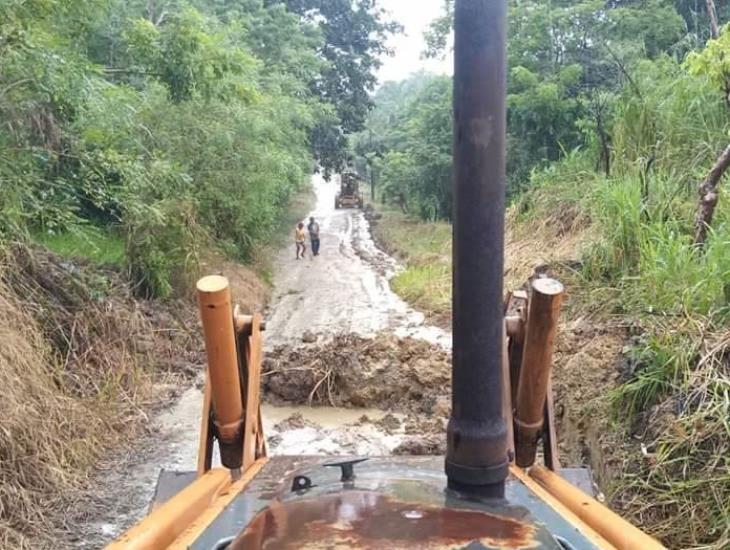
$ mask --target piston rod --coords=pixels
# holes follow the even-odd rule
[[[213,417],[213,422],[218,440],[222,464],[231,470],[236,478],[242,465],[243,403],[236,345],[234,321],[228,280],[221,276],[207,276],[197,282],[198,299],[208,361],[208,371],[211,388]]]

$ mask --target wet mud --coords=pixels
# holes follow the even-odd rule
[[[320,225],[321,247],[319,256],[313,257],[309,248],[304,260],[295,260],[294,243],[280,251],[275,262],[275,289],[267,316],[267,343],[270,347],[300,341],[306,333],[331,335],[344,333],[373,337],[377,332],[388,331],[400,337],[411,337],[428,341],[446,348],[450,346],[450,333],[426,324],[423,314],[414,310],[390,289],[388,281],[398,271],[398,264],[394,259],[377,248],[371,236],[369,224],[363,211],[355,209],[334,209],[334,198],[338,188],[337,182],[326,182],[315,176],[314,185],[317,201],[315,209],[302,219],[306,222],[311,215]]]
[[[443,452],[445,423],[448,416],[450,333],[427,324],[423,315],[410,307],[391,290],[388,281],[399,269],[397,262],[375,246],[365,214],[357,209],[335,210],[333,200],[339,184],[315,177],[313,183],[317,199],[316,209],[303,218],[316,217],[321,229],[321,254],[296,261],[293,242],[278,253],[274,265],[274,289],[266,315],[263,422],[269,450],[271,455],[347,455],[434,454]],[[186,471],[195,469],[202,404],[202,373],[204,366],[201,360],[195,385],[178,391],[166,409],[150,419],[146,436],[134,447],[109,458],[94,481],[95,488],[84,495],[82,510],[69,511],[69,530],[76,532],[71,548],[100,548],[146,514],[160,469]],[[232,285],[241,283],[233,276]]]
[[[313,404],[337,407],[375,407],[403,412],[434,413],[439,399],[450,394],[450,354],[437,346],[415,338],[401,338],[385,333],[380,333],[371,338],[350,334],[336,335],[319,343],[307,345],[284,345],[276,347],[267,354],[263,367],[263,385],[266,398],[275,403]]]

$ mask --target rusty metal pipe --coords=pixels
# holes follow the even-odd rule
[[[208,369],[210,381],[214,422],[221,452],[221,461],[228,469],[239,470],[242,464],[242,442],[243,408],[231,298],[228,280],[221,276],[209,276],[198,280],[197,287],[200,311],[208,360]]]
[[[508,452],[507,431],[502,409],[504,322],[503,283],[506,113],[505,106],[506,60],[506,0],[455,0],[454,147],[453,348],[453,381],[452,412],[447,430],[447,452],[445,467],[449,487],[470,495],[502,497],[508,471]]]
[[[535,461],[538,439],[544,420],[544,414],[551,369],[551,361],[554,341],[557,331],[560,310],[564,289],[561,283],[553,279],[539,278],[532,281],[532,290],[529,302],[527,325],[518,385],[514,416],[516,464],[522,467],[531,466]]]

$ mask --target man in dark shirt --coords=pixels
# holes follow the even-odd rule
[[[310,222],[308,226],[308,230],[311,242],[312,252],[314,256],[318,256],[320,247],[320,229],[319,224],[315,221],[314,217],[310,217]]]

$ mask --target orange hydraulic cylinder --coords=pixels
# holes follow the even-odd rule
[[[154,510],[150,515],[129,530],[115,542],[108,546],[106,550],[155,550],[166,548],[174,542],[176,538],[188,528],[190,524],[204,512],[218,496],[231,485],[231,478],[229,472],[223,469],[209,471],[180,492],[173,498]]]
[[[516,463],[522,468],[534,464],[536,454],[538,437],[543,423],[548,384],[550,377],[552,351],[557,328],[563,292],[563,285],[554,279],[542,278],[533,280],[531,295],[529,301],[529,311],[518,384],[514,418]]]
[[[529,475],[562,504],[619,550],[652,550],[665,548],[660,543],[625,520],[618,515],[571,484],[559,475],[541,466],[533,466],[529,471]]]
[[[231,298],[228,280],[221,276],[208,276],[199,280],[197,284],[198,298],[208,360],[208,369],[212,395],[212,402],[216,426],[220,441],[224,443],[233,443],[240,438],[243,418],[242,394],[239,373]]]

